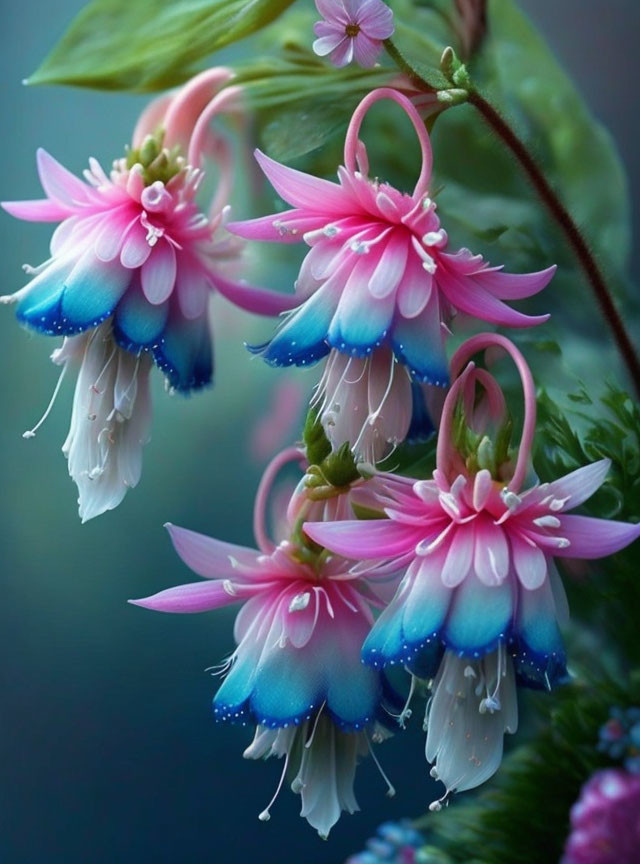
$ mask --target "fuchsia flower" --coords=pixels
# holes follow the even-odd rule
[[[616,769],[597,772],[583,787],[579,800],[571,809],[571,833],[567,842],[561,864],[636,864],[640,856],[640,776]]]
[[[383,41],[394,33],[393,12],[382,0],[316,0],[316,7],[325,20],[314,24],[314,32],[319,38],[313,42],[313,51],[320,56],[329,55],[333,64],[338,67],[346,66],[354,60],[362,67],[373,67],[383,48]]]
[[[360,648],[373,622],[371,608],[377,601],[365,578],[349,574],[349,563],[336,556],[319,558],[288,539],[276,545],[265,536],[262,511],[277,469],[288,461],[301,458],[300,451],[284,451],[267,471],[256,501],[258,551],[219,541],[167,524],[176,551],[190,568],[207,581],[172,588],[133,603],[157,611],[187,613],[208,611],[232,604],[243,604],[235,622],[236,649],[224,666],[225,678],[213,701],[216,720],[257,725],[255,739],[245,753],[246,758],[286,757],[276,796],[259,818],[264,821],[287,775],[293,777],[291,789],[302,796],[302,815],[325,838],[343,810],[353,813],[359,808],[352,792],[357,758],[369,752],[371,743],[387,737],[388,710],[394,706],[394,697],[383,675],[360,662]]]
[[[545,321],[548,316],[527,316],[510,308],[503,302],[531,296],[546,287],[556,267],[532,274],[510,275],[465,249],[451,252],[429,191],[432,158],[429,138],[419,112],[407,97],[393,89],[380,89],[366,95],[354,113],[345,139],[344,166],[339,167],[337,184],[283,166],[256,150],[257,160],[277,192],[293,209],[250,221],[229,224],[229,230],[245,238],[277,242],[304,242],[310,247],[296,283],[297,308],[290,313],[272,340],[255,349],[268,363],[279,366],[308,365],[331,353],[330,366],[338,366],[339,389],[324,381],[321,387],[323,424],[336,447],[342,443],[332,432],[325,411],[335,415],[336,403],[343,414],[347,409],[349,384],[374,375],[380,399],[356,406],[362,426],[370,420],[386,426],[381,435],[391,443],[405,438],[413,410],[403,378],[415,381],[443,386],[449,379],[444,343],[447,327],[456,311],[499,325],[521,327]],[[421,174],[411,195],[400,192],[387,183],[369,178],[366,148],[358,138],[360,126],[370,106],[384,97],[400,104],[416,130],[422,150]]]
[[[211,383],[212,351],[207,302],[214,288],[238,305],[260,314],[276,314],[289,304],[281,295],[253,290],[228,278],[223,271],[227,260],[236,258],[241,250],[235,238],[221,235],[228,213],[227,201],[231,179],[230,147],[225,138],[208,128],[213,117],[222,111],[239,111],[241,88],[227,86],[232,74],[226,69],[211,69],[194,78],[174,96],[160,97],[144,112],[135,131],[131,151],[106,174],[94,158],[81,181],[43,150],[37,151],[38,170],[46,198],[40,201],[6,202],[1,206],[15,217],[29,221],[60,222],[51,239],[51,257],[37,268],[25,268],[32,278],[25,287],[1,301],[16,303],[18,320],[41,333],[65,336],[65,347],[53,356],[56,363],[80,362],[71,432],[65,450],[71,475],[80,488],[80,516],[85,520],[116,506],[140,475],[141,451],[151,419],[146,379],[152,358],[175,390],[186,392]],[[208,212],[202,211],[196,197],[205,175],[200,163],[208,156],[217,162],[222,180]],[[133,463],[136,470],[121,470],[120,465]]]
[[[503,731],[516,731],[515,675],[524,685],[550,687],[567,673],[558,622],[567,604],[553,563],[554,557],[597,558],[613,554],[640,536],[640,525],[567,514],[591,496],[604,481],[610,463],[606,459],[577,470],[560,479],[522,491],[535,427],[535,391],[531,374],[520,352],[504,337],[484,333],[467,341],[451,360],[453,376],[476,351],[500,345],[512,355],[521,374],[525,396],[525,420],[518,459],[509,482],[484,468],[472,472],[451,445],[452,415],[458,399],[477,370],[485,382],[487,373],[470,364],[454,383],[446,399],[438,436],[437,467],[431,480],[416,480],[384,475],[385,488],[378,501],[388,519],[329,523],[305,523],[304,530],[315,542],[344,557],[361,561],[356,572],[404,573],[394,599],[378,619],[363,647],[363,661],[375,667],[400,661],[422,678],[435,678],[428,720],[427,759],[435,762],[435,773],[446,785],[447,791],[474,788],[494,773],[501,759]]]

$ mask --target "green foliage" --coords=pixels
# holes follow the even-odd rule
[[[512,0],[489,0],[489,34],[481,51],[469,67],[474,84],[504,115],[536,159],[582,229],[615,286],[621,290],[629,251],[629,200],[625,177],[616,149],[607,131],[594,118],[548,46]],[[464,106],[445,112],[437,121],[434,132],[436,179],[444,186],[437,199],[453,242],[471,247],[515,270],[534,270],[554,262],[561,266],[553,282],[540,299],[529,301],[529,306],[541,311],[554,310],[554,319],[601,340],[602,332],[586,280],[556,226],[523,177],[522,170],[499,140],[487,129],[472,106]]]
[[[68,84],[104,89],[151,90],[165,88],[182,82],[192,74],[197,63],[208,55],[255,32],[276,19],[294,0],[198,0],[94,0],[80,12],[60,41],[28,82],[34,84]]]
[[[576,468],[602,458],[611,459],[611,465],[606,484],[582,506],[587,515],[633,522],[640,522],[640,406],[619,388],[610,385],[596,403],[583,388],[571,394],[561,404],[544,392],[539,401],[538,451],[535,460],[536,469],[542,481],[554,479]],[[564,567],[573,617],[581,620],[609,652],[614,648],[617,662],[622,671],[640,667],[640,644],[637,627],[637,614],[640,609],[640,548],[637,542],[612,557],[591,564],[582,578],[584,567]]]

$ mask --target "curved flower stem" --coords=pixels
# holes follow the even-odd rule
[[[253,523],[254,534],[259,550],[265,554],[270,554],[276,549],[276,544],[269,538],[266,527],[266,514],[268,500],[275,481],[281,469],[290,462],[304,460],[304,453],[297,447],[290,447],[276,455],[268,465],[260,481],[256,495],[254,506]]]
[[[562,231],[580,263],[592,288],[599,306],[612,331],[616,343],[636,391],[640,396],[640,360],[611,295],[602,272],[582,233],[525,145],[497,110],[476,89],[468,89],[467,101],[473,105],[494,132],[510,150],[523,169],[536,192]],[[419,90],[431,93],[435,90],[417,71],[389,38],[385,43],[386,50],[396,64]]]

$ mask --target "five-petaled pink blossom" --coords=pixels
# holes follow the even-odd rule
[[[320,56],[329,55],[334,65],[341,68],[355,60],[361,67],[373,67],[382,49],[382,42],[393,34],[394,30],[392,10],[381,0],[316,0],[317,9],[325,20],[318,22],[314,25],[314,32],[319,38],[314,41],[313,50]]]

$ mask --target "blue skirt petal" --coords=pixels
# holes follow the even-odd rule
[[[253,715],[257,723],[271,727],[279,727],[291,724],[297,724],[311,717],[322,704],[325,696],[324,672],[315,652],[305,651],[303,657],[301,651],[291,646],[281,647],[276,645],[261,662],[256,672],[250,703]]]
[[[167,377],[171,386],[182,392],[188,392],[211,384],[213,373],[213,361],[212,344],[208,320],[206,313],[197,319],[185,319],[177,308],[177,304],[173,303],[162,339],[159,345],[152,350],[157,365]]]
[[[291,313],[271,341],[264,346],[251,349],[254,353],[260,353],[264,360],[272,366],[288,366],[292,365],[303,366],[315,363],[329,352],[329,347],[326,341],[327,333],[337,302],[335,290],[323,286],[298,309]]]
[[[141,349],[149,349],[158,347],[167,322],[169,311],[169,301],[155,306],[150,304],[143,295],[138,279],[126,293],[115,309],[113,330],[116,340],[120,346],[129,351],[137,351]]]
[[[356,266],[343,290],[338,306],[328,331],[329,344],[341,352],[357,356],[365,356],[381,345],[385,340],[391,324],[395,307],[395,292],[391,292],[387,297],[379,299],[372,296],[368,288],[368,282],[371,274],[368,262],[364,261],[360,267]]]
[[[425,442],[433,435],[435,428],[427,406],[425,395],[421,384],[413,380],[411,385],[412,399],[412,417],[406,440],[411,443]]]
[[[362,658],[365,663],[375,667],[397,663],[410,666],[414,664],[424,670],[428,665],[430,672],[429,677],[437,671],[437,661],[440,655],[441,632],[448,613],[453,591],[442,584],[440,576],[444,560],[444,552],[437,552],[432,555],[416,561],[399,587],[397,594],[375,623],[363,645]]]
[[[394,352],[400,361],[407,366],[412,377],[417,381],[445,387],[449,382],[448,366],[444,346],[443,332],[440,320],[440,312],[437,292],[434,286],[431,297],[425,308],[417,317],[410,319],[397,315],[391,329],[391,341]]]
[[[118,302],[125,292],[133,277],[132,271],[123,267],[118,260],[107,262],[100,261],[91,250],[83,255],[65,281],[65,289],[62,296],[61,311],[61,323],[64,333],[78,333],[90,327],[96,326],[112,314]]]
[[[532,591],[520,588],[518,610],[514,635],[514,649],[516,670],[522,683],[530,687],[549,689],[567,677],[566,659],[562,637],[558,626],[554,600],[549,580],[545,580],[541,587]]]
[[[31,281],[28,292],[18,303],[16,313],[18,320],[32,328],[47,335],[59,335],[61,331],[55,326],[61,317],[60,307],[65,280],[73,268],[74,262],[55,261]]]
[[[488,586],[481,582],[472,570],[456,590],[450,612],[444,629],[443,638],[447,647],[462,656],[479,657],[496,649],[499,643],[508,641],[512,631],[512,618],[514,610],[513,587],[509,578],[498,586]]]

